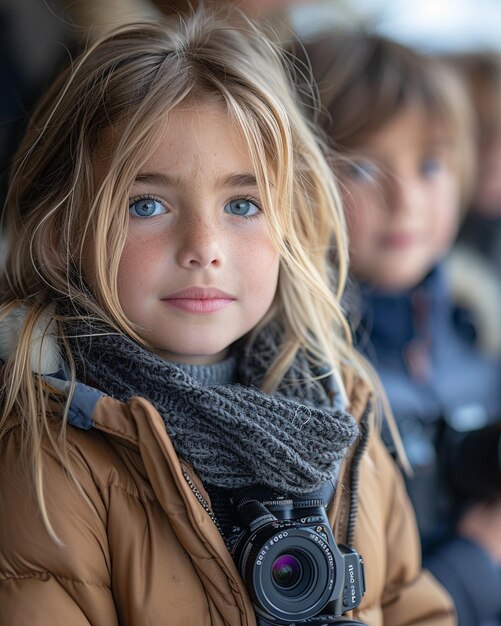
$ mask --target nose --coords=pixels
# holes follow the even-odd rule
[[[223,262],[223,231],[220,225],[212,218],[198,215],[184,220],[183,224],[178,227],[177,231],[177,251],[176,256],[178,264],[185,269],[203,269],[211,267],[214,268],[220,267]]]
[[[386,205],[388,210],[393,213],[414,213],[422,210],[423,200],[424,197],[418,180],[411,176],[399,176],[393,175],[387,180],[386,189]]]

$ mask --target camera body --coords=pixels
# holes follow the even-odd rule
[[[337,545],[328,521],[326,510],[332,499],[334,488],[331,483],[325,483],[320,489],[300,497],[289,497],[275,494],[265,488],[253,487],[242,492],[233,500],[241,526],[235,527],[228,543],[229,548],[253,602],[259,626],[302,624],[321,625],[332,622],[343,621],[340,615],[359,606],[365,591],[365,585],[362,559],[356,551],[343,545]]]

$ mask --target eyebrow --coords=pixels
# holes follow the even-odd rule
[[[234,174],[224,178],[221,182],[224,187],[256,186],[257,186],[257,182],[256,177],[252,174],[245,173],[243,174]]]
[[[134,182],[136,183],[157,185],[162,186],[169,186],[174,182],[173,179],[163,174],[155,172],[144,172],[137,175]]]
[[[135,182],[141,184],[149,184],[163,186],[180,185],[182,182],[180,178],[176,177],[171,177],[159,172],[144,172],[138,174],[135,179]],[[257,187],[257,182],[256,177],[252,174],[248,173],[236,173],[218,180],[218,184],[223,187]]]

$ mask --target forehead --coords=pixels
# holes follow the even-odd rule
[[[192,152],[197,151],[207,153],[212,146],[213,151],[224,139],[227,148],[230,144],[233,151],[237,151],[242,156],[248,156],[249,150],[242,130],[229,113],[224,103],[211,100],[200,100],[196,101],[192,98],[187,98],[175,107],[154,119],[139,121],[123,120],[100,130],[93,153],[94,169],[102,172],[113,164],[122,167],[125,162],[139,165],[161,154],[173,164],[182,160],[188,149]]]
[[[153,166],[169,170],[170,174],[182,173],[197,178],[202,173],[207,175],[219,170],[244,170],[253,171],[247,143],[241,129],[232,118],[226,108],[214,103],[197,103],[189,102],[180,104],[171,111],[163,122],[159,124],[154,149],[149,155],[143,167]]]
[[[375,150],[389,150],[399,148],[412,148],[419,150],[433,145],[437,147],[449,145],[451,137],[451,128],[444,118],[422,106],[413,106],[400,109],[393,117],[380,127],[359,141],[357,148],[371,148]]]

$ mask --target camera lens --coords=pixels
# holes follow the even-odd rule
[[[280,587],[286,589],[290,589],[296,586],[300,581],[302,577],[302,569],[300,561],[290,554],[282,554],[272,563],[272,573],[273,581]]]
[[[337,594],[342,583],[342,577],[336,578],[336,558],[328,543],[322,537],[315,534],[309,528],[289,526],[281,529],[271,525],[252,536],[252,540],[245,544],[239,559],[239,567],[253,603],[262,615],[272,616],[276,622],[281,624],[301,621],[314,616],[322,609],[333,595]]]
[[[278,552],[270,561],[268,572],[268,579],[271,586],[267,586],[270,598],[275,597],[284,601],[299,601],[310,595],[313,591],[318,581],[318,575],[319,571],[312,554],[304,547],[298,548],[289,547]]]

